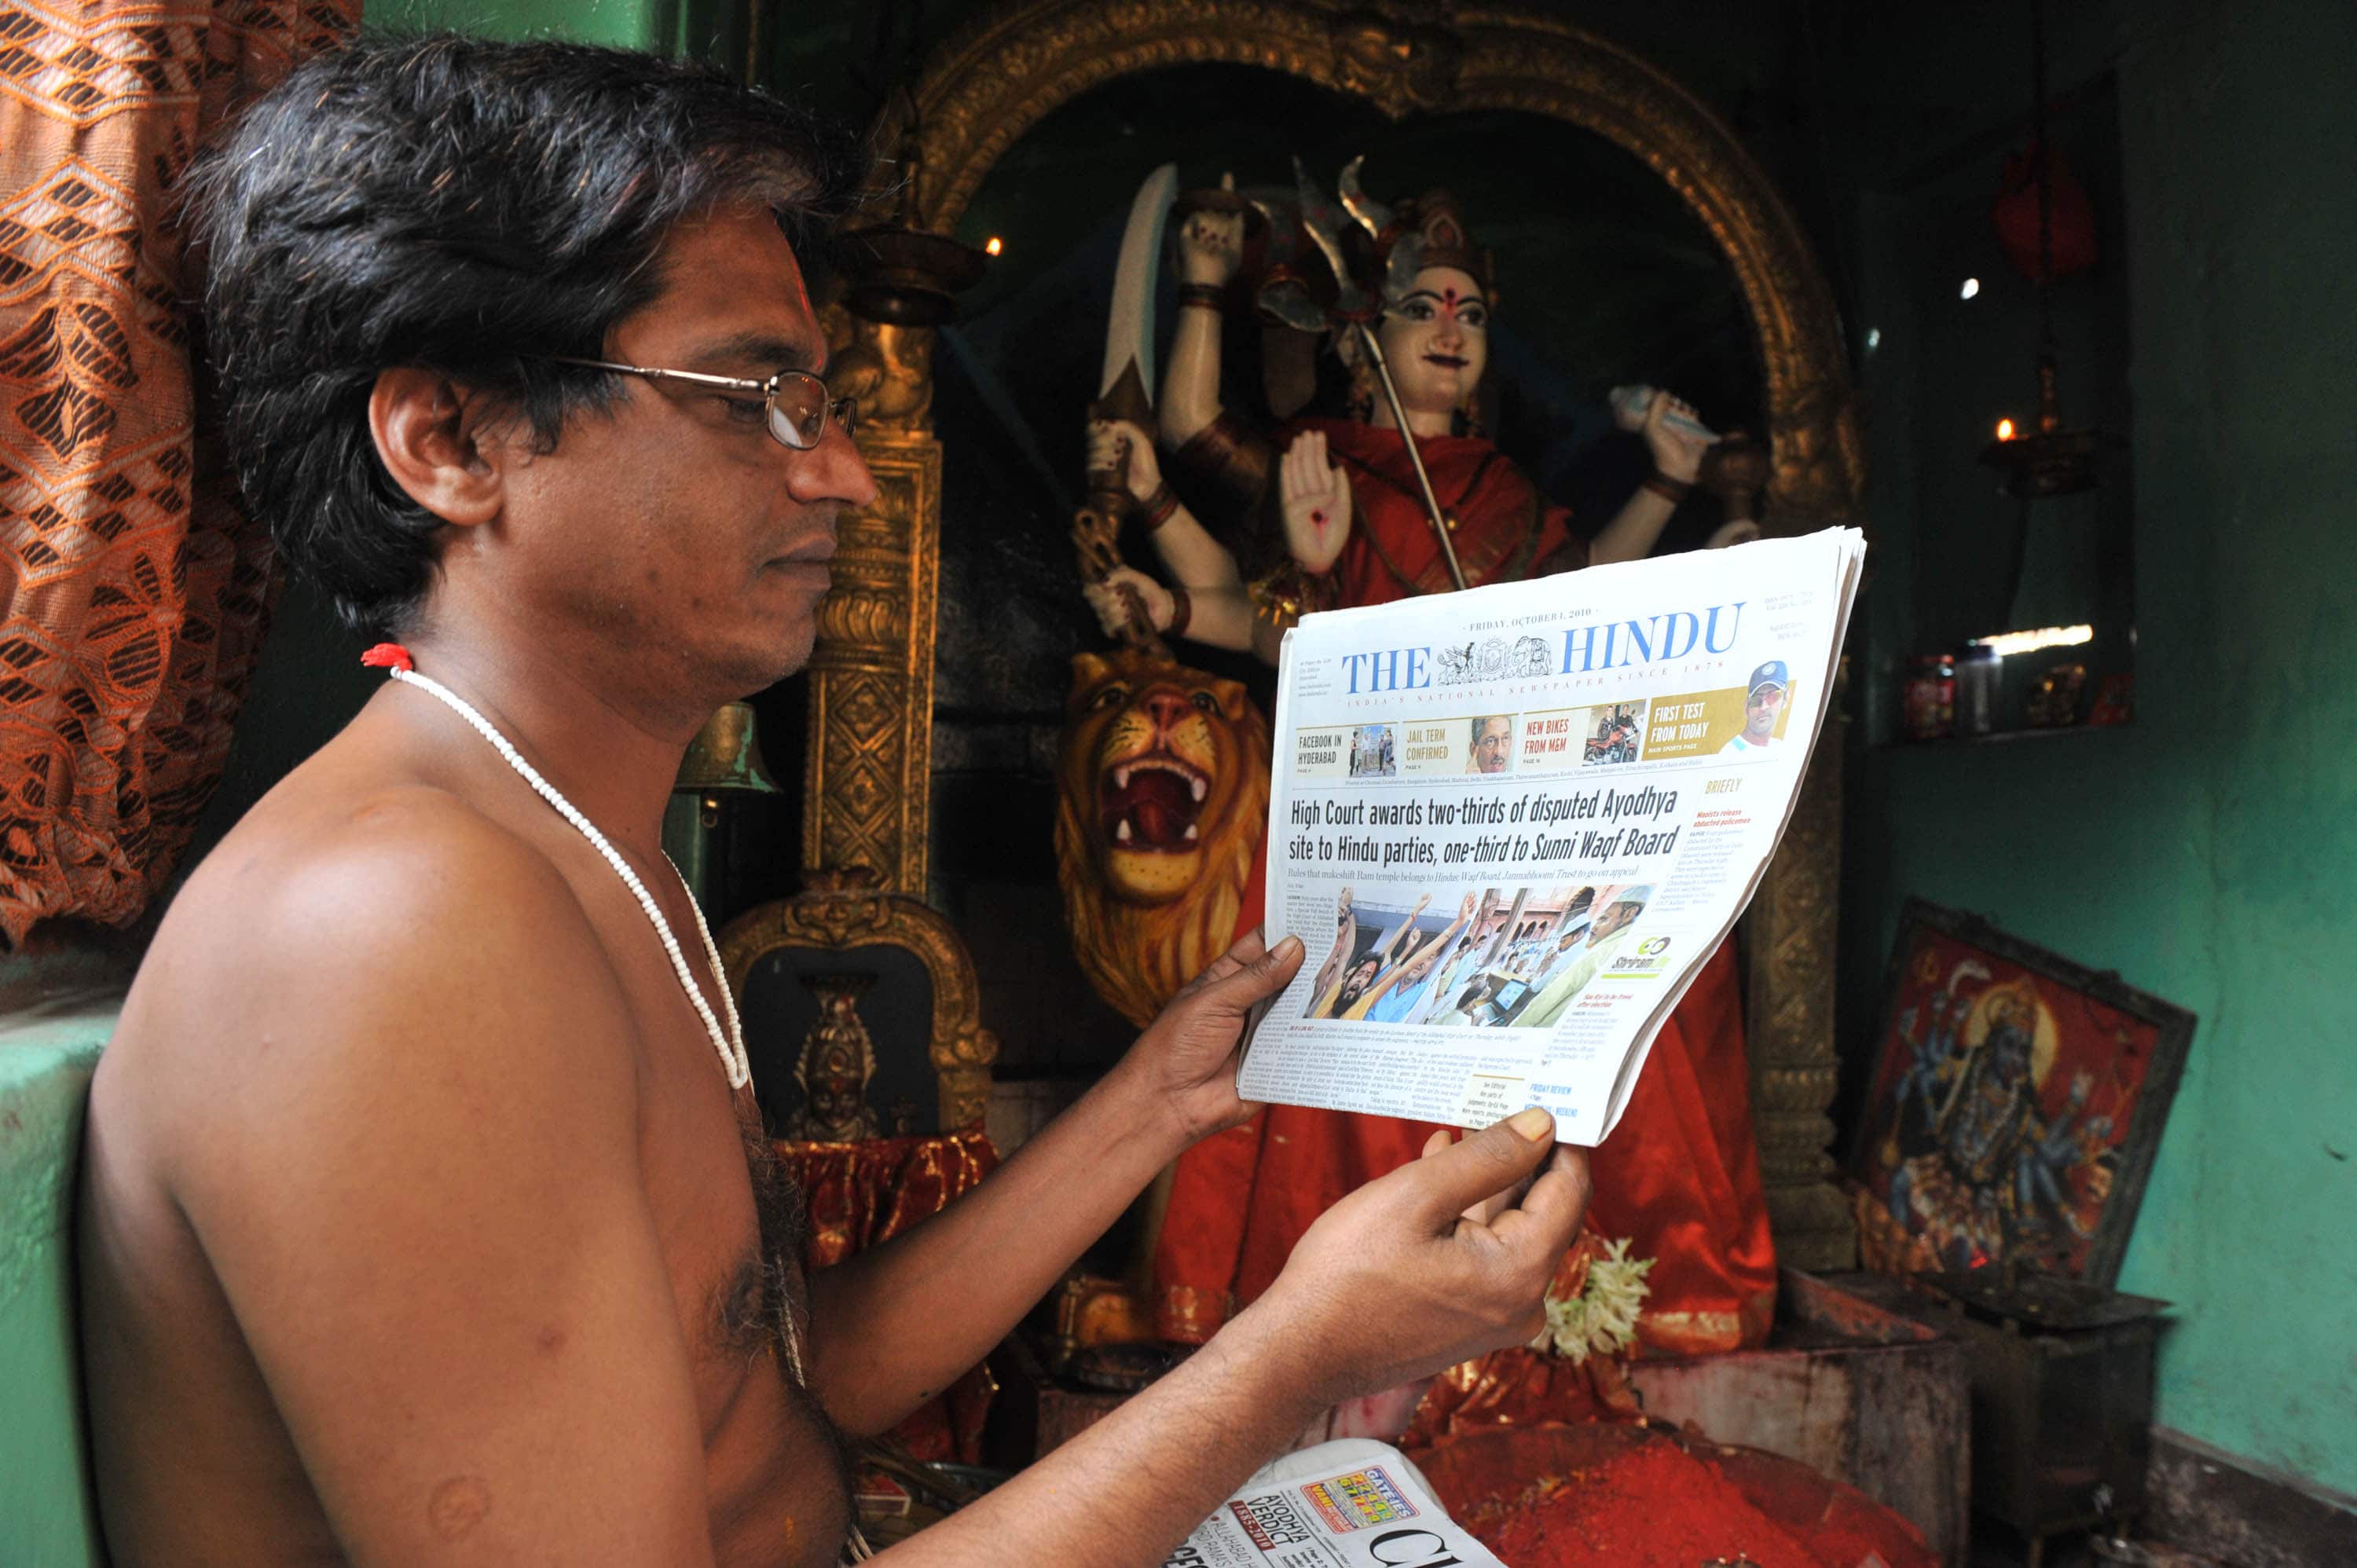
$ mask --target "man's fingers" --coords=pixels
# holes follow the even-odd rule
[[[1577,1235],[1591,1193],[1588,1150],[1573,1145],[1557,1145],[1546,1168],[1532,1184],[1518,1207],[1496,1217],[1491,1230],[1517,1251],[1526,1246],[1549,1258],[1558,1257]]]
[[[1234,970],[1212,979],[1209,971],[1205,972],[1208,983],[1223,991],[1222,1001],[1243,1010],[1282,989],[1291,980],[1302,963],[1304,950],[1300,940],[1288,933],[1275,947],[1240,962]],[[1221,961],[1235,957],[1247,941],[1257,945],[1258,937],[1256,932],[1238,943]]]
[[[1266,951],[1263,928],[1255,928],[1236,940],[1225,952],[1216,958],[1199,973],[1197,983],[1202,984],[1215,983],[1242,970],[1262,958]]]
[[[1552,1144],[1553,1120],[1542,1108],[1532,1108],[1494,1124],[1406,1168],[1421,1190],[1421,1219],[1441,1233],[1449,1230],[1475,1204],[1512,1187],[1537,1166]]]

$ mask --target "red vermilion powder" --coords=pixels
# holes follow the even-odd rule
[[[1856,1561],[1830,1563],[1754,1508],[1734,1486],[1666,1440],[1641,1444],[1595,1466],[1559,1477],[1544,1477],[1518,1494],[1480,1506],[1460,1520],[1502,1561],[1515,1568],[1573,1568],[1609,1563],[1620,1568],[1695,1568],[1714,1559],[1749,1557],[1761,1568],[1857,1568]]]
[[[1695,1568],[1712,1561],[1748,1558],[1761,1568],[1859,1568],[1876,1559],[1888,1568],[1937,1568],[1938,1560],[1911,1523],[1857,1491],[1791,1459],[1626,1423],[1553,1423],[1460,1432],[1413,1455],[1443,1505],[1511,1568]]]

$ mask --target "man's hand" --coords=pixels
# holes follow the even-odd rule
[[[1353,501],[1348,475],[1329,462],[1327,439],[1322,432],[1313,430],[1297,435],[1281,460],[1279,480],[1284,530],[1289,553],[1301,568],[1315,575],[1330,569],[1349,537]]]
[[[1552,1119],[1535,1107],[1450,1145],[1437,1136],[1422,1158],[1360,1189],[1327,1211],[1300,1240],[1278,1280],[1248,1315],[1266,1315],[1280,1342],[1298,1346],[1313,1397],[1327,1404],[1392,1387],[1498,1348],[1528,1341],[1544,1326],[1544,1289],[1577,1232],[1590,1193],[1587,1150],[1552,1144]]]
[[[1167,1108],[1184,1146],[1248,1119],[1259,1107],[1242,1101],[1235,1092],[1236,1051],[1246,1015],[1255,1003],[1280,991],[1293,978],[1303,959],[1302,943],[1288,934],[1272,949],[1265,949],[1259,932],[1243,937],[1173,998],[1131,1048],[1118,1070],[1137,1075],[1153,1099]]]

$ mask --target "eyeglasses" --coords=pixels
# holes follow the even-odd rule
[[[552,362],[643,377],[652,381],[673,381],[759,395],[764,400],[768,434],[791,450],[806,451],[814,448],[822,439],[830,413],[848,438],[856,431],[856,406],[852,398],[829,399],[824,381],[814,373],[793,370],[781,371],[765,380],[754,380],[552,355]]]

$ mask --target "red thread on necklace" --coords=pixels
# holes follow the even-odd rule
[[[414,660],[408,650],[399,643],[386,642],[373,646],[361,654],[361,661],[363,666],[409,671],[414,670]]]

